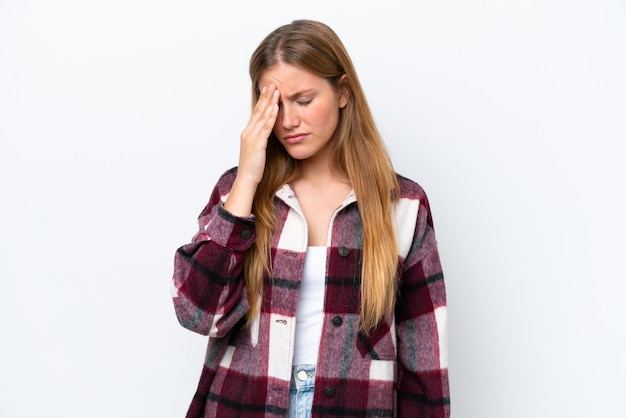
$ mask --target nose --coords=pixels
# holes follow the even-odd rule
[[[293,106],[283,104],[280,109],[279,113],[279,117],[281,121],[283,128],[287,130],[291,129],[298,126],[300,122],[297,111]]]

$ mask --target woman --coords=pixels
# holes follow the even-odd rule
[[[263,40],[250,59],[253,111],[241,136],[239,165],[223,173],[199,219],[200,229],[191,242],[176,252],[173,297],[178,320],[184,327],[210,337],[199,385],[187,417],[358,417],[362,416],[449,417],[449,396],[447,365],[445,288],[426,194],[417,184],[396,174],[378,132],[351,60],[337,35],[326,24],[302,19],[276,29]]]

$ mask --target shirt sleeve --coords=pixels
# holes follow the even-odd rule
[[[228,183],[227,178],[222,177],[214,189],[208,204],[199,216],[199,230],[190,243],[182,246],[176,251],[174,259],[174,271],[172,283],[172,294],[175,311],[181,325],[195,332],[213,337],[222,337],[248,313],[249,305],[243,275],[243,265],[246,252],[253,243],[256,236],[253,219],[236,217],[223,208],[222,198],[225,194],[224,183]]]
[[[442,270],[431,215],[426,196],[421,199],[412,247],[404,262],[400,283],[398,301],[396,305],[396,319],[398,371],[398,379],[397,401],[398,417],[413,417],[446,418],[450,417],[450,400],[448,374],[446,297]]]

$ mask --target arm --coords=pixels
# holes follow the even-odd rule
[[[243,278],[243,265],[246,251],[253,243],[255,236],[254,223],[251,218],[237,217],[225,210],[221,202],[222,198],[229,190],[235,171],[231,171],[222,177],[215,188],[208,204],[199,217],[199,231],[190,243],[179,248],[175,254],[172,296],[177,317],[182,326],[201,334],[220,337],[229,331],[247,312],[249,306]]]
[[[199,333],[220,337],[224,335],[245,316],[249,309],[249,305],[243,275],[243,266],[246,252],[255,240],[255,231],[251,213],[253,201],[257,186],[263,176],[268,138],[276,121],[280,94],[273,84],[262,89],[249,121],[241,135],[239,166],[236,172],[232,170],[223,176],[214,190],[210,200],[199,219],[200,229],[191,243],[180,248],[176,252],[172,295],[177,316],[183,326]]]
[[[403,265],[398,301],[396,307],[396,326],[398,345],[399,378],[397,396],[398,417],[411,417],[446,418],[450,416],[450,399],[448,378],[446,297],[442,271],[431,217],[427,200],[424,195],[420,203],[413,245]]]

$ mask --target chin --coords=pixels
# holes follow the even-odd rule
[[[304,152],[301,150],[287,150],[287,151],[291,158],[295,159],[296,160],[305,160],[313,156],[310,152]]]
[[[306,156],[301,155],[297,154],[299,155],[290,154],[291,158],[295,160],[302,161],[307,159],[311,156],[306,155]]]

